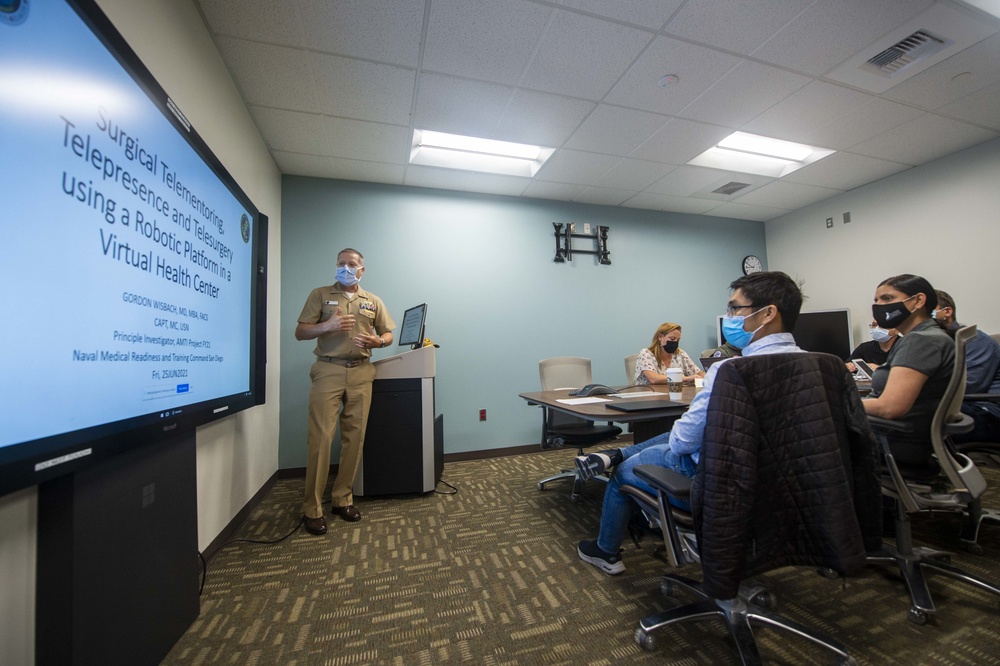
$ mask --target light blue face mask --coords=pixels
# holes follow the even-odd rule
[[[356,276],[357,269],[353,269],[345,265],[345,266],[337,266],[336,278],[338,282],[344,286],[352,286],[358,283],[361,279]]]
[[[870,334],[873,340],[879,343],[887,342],[891,336],[888,331],[880,327],[870,328]]]
[[[742,349],[751,343],[755,334],[765,325],[763,324],[753,331],[748,332],[743,329],[746,316],[725,315],[722,320],[722,326],[723,334],[727,342],[738,349]],[[751,317],[765,309],[766,306],[747,316]]]

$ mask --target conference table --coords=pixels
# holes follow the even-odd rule
[[[687,409],[699,389],[692,386],[684,386],[679,398],[671,396],[665,385],[622,388],[621,397],[607,395],[590,397],[601,401],[578,402],[580,397],[570,395],[571,389],[520,393],[519,396],[531,405],[538,405],[573,416],[597,422],[612,422],[630,425],[635,443],[644,441],[671,429],[672,425]],[[671,402],[659,408],[637,411],[625,412],[612,409],[606,406],[615,402],[641,401],[650,401],[651,405],[657,402]]]

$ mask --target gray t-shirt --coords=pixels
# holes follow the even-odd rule
[[[893,453],[903,462],[919,463],[929,457],[931,450],[929,435],[930,423],[951,378],[955,356],[955,341],[933,319],[921,323],[895,343],[885,364],[876,368],[872,378],[872,397],[877,397],[884,391],[890,370],[894,367],[907,367],[928,376],[911,410],[899,420],[912,423],[916,429],[912,436],[893,432],[889,442],[907,443],[912,447],[920,444],[921,452],[911,451],[905,454],[893,445]]]

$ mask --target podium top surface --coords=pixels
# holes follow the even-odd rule
[[[375,361],[371,364],[376,368],[375,379],[432,378],[436,375],[435,346],[427,346]]]

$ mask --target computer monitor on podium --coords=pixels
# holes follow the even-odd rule
[[[399,335],[398,344],[401,346],[411,345],[413,349],[418,349],[423,345],[424,337],[424,332],[427,304],[425,303],[410,308],[405,311]]]

